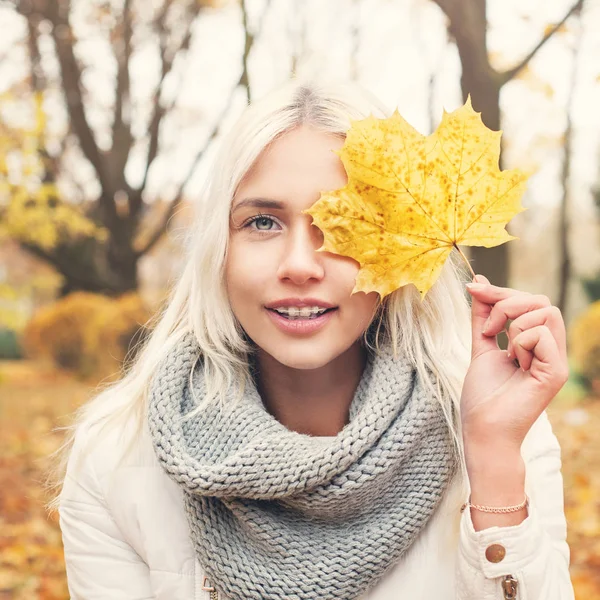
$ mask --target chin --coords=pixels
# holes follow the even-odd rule
[[[262,349],[279,363],[288,367],[300,370],[309,370],[321,368],[326,365],[338,355],[325,351],[322,343],[314,342],[301,349],[292,342],[287,343],[285,347]]]

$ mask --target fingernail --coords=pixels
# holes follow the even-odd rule
[[[483,327],[483,332],[484,334],[487,330],[490,324],[491,317],[488,317],[488,318],[485,323]]]
[[[479,291],[484,290],[485,286],[484,284],[476,283],[469,283],[465,286],[471,291]]]

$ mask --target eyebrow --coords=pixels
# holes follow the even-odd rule
[[[258,198],[249,198],[242,200],[235,205],[232,210],[232,214],[236,211],[241,208],[248,207],[260,208],[275,209],[285,209],[285,204],[279,201],[270,199],[257,197]]]

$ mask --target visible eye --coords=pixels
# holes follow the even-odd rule
[[[260,229],[259,226],[267,226],[271,224],[277,224],[274,219],[266,215],[259,214],[253,217],[244,223],[243,228],[249,228],[251,225],[256,224],[254,231],[261,233],[269,233],[274,230],[271,227],[267,229]]]

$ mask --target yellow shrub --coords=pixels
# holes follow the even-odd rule
[[[132,358],[127,352],[134,350],[133,346],[144,337],[145,331],[142,327],[150,317],[150,313],[138,295],[132,293],[113,300],[107,310],[99,311],[90,327],[94,334],[89,341],[92,354],[97,357],[99,371],[109,373],[114,370],[115,365],[121,365],[126,358]]]
[[[138,295],[130,294],[114,299],[86,292],[75,292],[36,313],[25,329],[22,342],[26,354],[32,357],[47,359],[66,369],[70,370],[83,377],[92,377],[101,378],[119,375],[120,368],[133,340],[150,316]]]
[[[573,361],[575,370],[586,379],[590,385],[594,386],[594,382],[600,382],[600,300],[588,306],[586,310],[575,319],[570,329],[569,335],[570,355]]]

